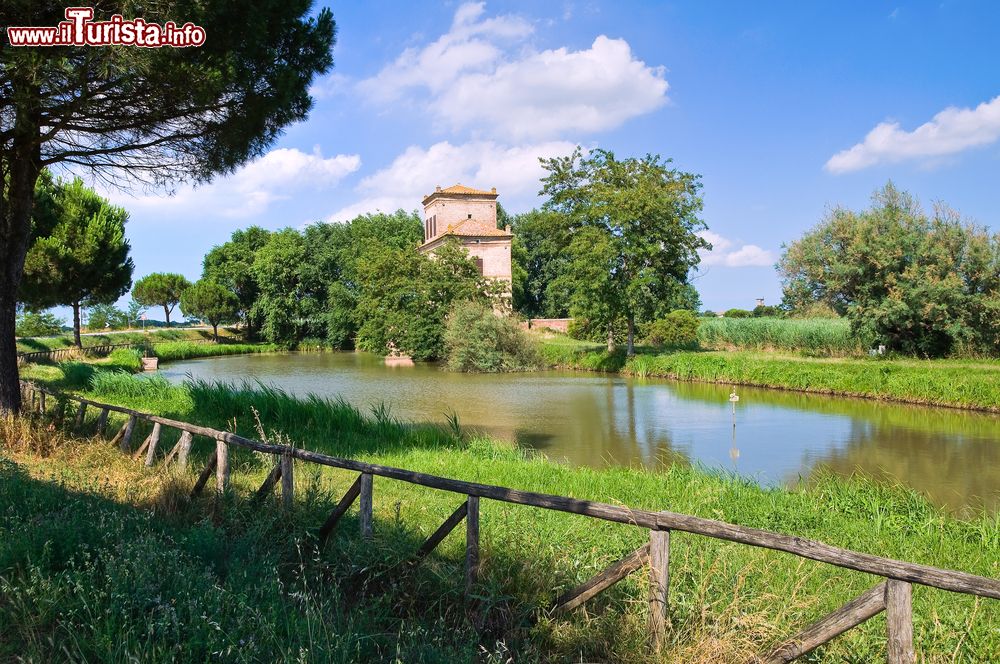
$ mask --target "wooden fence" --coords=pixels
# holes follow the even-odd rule
[[[225,492],[230,478],[229,450],[231,446],[274,455],[275,465],[253,498],[259,500],[272,492],[280,479],[283,505],[292,505],[294,460],[358,472],[358,477],[316,533],[321,547],[353,503],[359,500],[361,537],[372,538],[374,475],[462,495],[462,503],[416,552],[408,564],[415,565],[464,520],[466,524],[465,586],[470,593],[480,572],[479,539],[481,498],[585,516],[649,530],[649,542],[602,572],[557,598],[552,605],[553,612],[571,611],[634,572],[648,567],[648,626],[652,648],[660,650],[668,625],[671,532],[677,531],[789,553],[804,558],[882,577],[883,581],[773,649],[754,658],[752,663],[788,663],[885,610],[887,617],[887,661],[891,664],[915,663],[912,622],[912,584],[1000,600],[1000,580],[862,553],[799,537],[668,511],[652,511],[458,480],[332,456],[293,447],[264,443],[231,433],[52,391],[22,380],[22,399],[27,410],[43,414],[47,411],[47,399],[78,403],[72,427],[82,426],[89,406],[100,410],[96,428],[103,435],[111,411],[128,417],[111,441],[152,467],[164,427],[180,430],[181,436],[162,462],[186,465],[195,436],[211,439],[216,447],[192,489],[192,496],[200,494],[214,473],[216,491]],[[153,424],[152,430],[135,451],[131,440],[139,419]]]
[[[141,342],[96,345],[79,348],[74,346],[65,348],[21,353],[17,354],[18,361],[26,362],[53,361],[61,359],[76,357],[80,353],[91,356],[107,355],[117,348],[144,348],[157,342],[152,340],[149,344]],[[179,340],[188,343],[201,344],[214,342],[208,339],[199,339],[195,340]],[[170,343],[170,340],[165,340],[160,343]]]

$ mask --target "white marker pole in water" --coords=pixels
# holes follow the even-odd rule
[[[729,401],[732,405],[732,440],[730,452],[730,456],[735,468],[735,460],[739,458],[739,451],[736,445],[736,431],[735,408],[736,404],[740,399],[734,388],[729,397]]]

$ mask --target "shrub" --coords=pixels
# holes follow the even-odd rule
[[[671,312],[664,317],[651,323],[646,327],[645,336],[646,342],[652,345],[691,346],[697,343],[697,333],[700,322],[694,312],[686,310],[676,310]]]
[[[541,365],[541,359],[533,343],[512,318],[498,316],[487,306],[469,302],[456,305],[447,318],[444,338],[448,368],[453,371],[476,372],[496,372],[535,370]]]
[[[733,309],[726,310],[723,317],[730,318],[748,318],[753,316],[752,312],[748,310],[736,308],[731,308]]]
[[[48,312],[39,313],[31,312],[25,312],[18,316],[15,323],[15,336],[21,337],[48,336],[59,335],[62,331],[62,327],[65,321]]]
[[[769,305],[757,305],[752,312],[752,316],[756,318],[762,317],[779,318],[785,317],[786,313],[783,309],[777,306]]]

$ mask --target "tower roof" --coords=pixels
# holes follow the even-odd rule
[[[482,197],[486,197],[495,199],[498,195],[494,186],[490,191],[481,190],[466,186],[459,183],[446,188],[436,187],[434,192],[426,196],[423,200],[423,204],[425,205],[436,197],[443,196],[457,196]]]

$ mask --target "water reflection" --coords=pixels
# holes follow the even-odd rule
[[[736,472],[766,484],[794,482],[824,468],[845,476],[858,472],[899,481],[925,493],[937,503],[958,510],[970,507],[1000,508],[1000,420],[989,414],[741,387],[733,418],[728,386],[557,372],[495,376],[454,374],[426,365],[387,367],[380,359],[362,354],[295,354],[210,358],[165,365],[163,374],[175,381],[188,374],[209,380],[258,379],[296,393],[341,396],[363,409],[384,402],[399,419],[442,423],[446,413],[455,412],[463,426],[479,429],[571,463],[591,466],[690,463]]]

